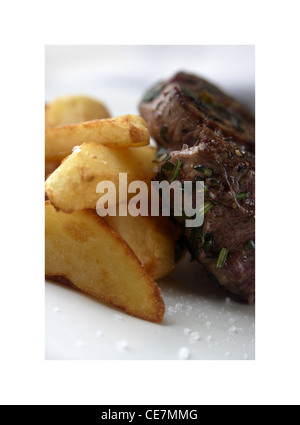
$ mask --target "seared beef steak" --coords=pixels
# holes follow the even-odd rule
[[[168,148],[170,155],[162,157],[158,180],[170,180],[174,178],[174,167],[180,163],[180,169],[176,177],[180,182],[202,180],[205,184],[205,214],[203,228],[185,228],[185,234],[192,257],[202,263],[206,269],[218,279],[219,283],[232,293],[252,303],[255,297],[255,252],[254,248],[255,232],[255,192],[254,120],[233,100],[208,83],[196,77],[181,73],[164,84],[160,84],[160,90],[154,91],[148,102],[142,101],[141,112],[148,124],[151,136],[161,145]],[[220,119],[219,117],[220,110],[212,105],[217,102],[225,106]],[[192,84],[194,88],[193,95],[189,95]],[[237,119],[238,127],[234,128]]]
[[[159,83],[147,92],[140,105],[140,111],[147,123],[151,136],[161,145],[173,150],[181,149],[183,143],[192,146],[199,142],[199,131],[204,126],[211,129],[224,139],[232,142],[242,151],[254,152],[255,144],[254,119],[236,101],[208,82],[195,76],[183,73],[179,73],[164,83]]]

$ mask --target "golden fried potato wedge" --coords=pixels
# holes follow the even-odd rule
[[[45,127],[51,127],[65,125],[75,124],[91,120],[109,118],[110,116],[108,110],[104,104],[87,96],[78,95],[76,96],[66,96],[58,98],[45,107]]]
[[[118,185],[119,183],[119,173],[127,173],[127,180],[129,185],[131,181],[140,180],[146,182],[149,186],[152,180],[155,176],[155,165],[153,162],[156,152],[156,147],[148,146],[138,148],[118,149],[114,149],[94,143],[85,143],[74,150],[48,178],[45,185],[47,196],[56,207],[66,212],[85,209],[96,209],[97,202],[101,195],[95,192],[99,182],[108,180],[114,182],[117,190],[116,199],[118,203],[119,197]]]
[[[46,277],[55,280],[69,282],[74,286],[84,292],[102,300],[109,304],[119,308],[131,315],[147,320],[158,323],[162,322],[164,314],[164,303],[158,286],[148,274],[132,250],[120,236],[93,211],[88,210],[78,211],[68,214],[58,210],[47,200],[45,206],[45,269]]]
[[[103,218],[127,243],[135,253],[153,279],[156,280],[164,277],[171,273],[175,268],[177,262],[180,258],[176,258],[175,250],[180,237],[182,233],[179,226],[175,227],[175,224],[166,217],[139,216],[135,217],[129,216],[107,216]]]
[[[146,123],[143,118],[136,115],[125,115],[123,116],[99,120],[88,121],[72,125],[59,126],[45,129],[45,157],[47,161],[54,160],[61,160],[71,153],[73,148],[85,142],[92,142],[111,147],[124,148],[145,146],[149,144],[150,138]]]

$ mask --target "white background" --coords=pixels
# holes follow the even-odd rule
[[[73,1],[53,2],[15,2],[1,7],[2,66],[1,71],[2,160],[1,169],[1,230],[2,260],[0,311],[1,334],[0,399],[2,404],[128,404],[132,403],[189,404],[299,404],[299,269],[299,229],[297,213],[299,140],[298,132],[299,88],[298,14],[295,7],[298,2],[260,1],[239,1],[185,2],[154,1],[141,11],[141,2],[116,2],[105,5],[90,1],[81,2]],[[257,237],[258,250],[257,283],[258,287],[257,320],[257,362],[125,362],[49,362],[44,361],[43,260],[43,165],[44,44],[88,44],[256,44],[256,109],[258,190],[257,195]],[[279,210],[285,214],[279,222]]]

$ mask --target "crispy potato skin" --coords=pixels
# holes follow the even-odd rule
[[[82,122],[98,119],[110,118],[109,112],[106,106],[101,102],[86,96],[80,95],[74,96],[66,96],[58,98],[49,104],[45,105],[45,126],[49,128],[57,126],[75,124]]]
[[[146,123],[142,117],[135,115],[124,115],[124,116],[83,122],[76,124],[51,127],[45,129],[45,156],[47,161],[52,161],[61,160],[70,154],[74,147],[88,141],[111,147],[123,148],[145,146],[149,144],[150,138]]]
[[[48,178],[45,185],[45,189],[48,197],[56,207],[66,212],[85,209],[96,209],[97,202],[101,195],[95,191],[99,182],[108,180],[114,182],[117,190],[116,202],[119,203],[119,173],[127,173],[128,185],[133,181],[138,180],[144,181],[150,186],[152,180],[155,176],[155,166],[153,162],[157,150],[151,146],[147,146],[138,148],[118,149],[114,149],[94,143],[86,143],[77,148],[71,155],[64,159],[61,164]]]
[[[148,272],[154,280],[160,279],[167,276],[174,270],[176,265],[175,260],[175,246],[182,232],[179,227],[176,227],[174,223],[170,222],[167,217],[161,217],[141,216],[133,217],[129,215],[124,217],[116,216],[107,216],[103,218],[128,244],[133,250]]]
[[[77,288],[116,307],[121,309],[131,315],[157,323],[162,323],[165,308],[163,300],[158,286],[146,271],[128,244],[102,219],[94,211],[88,210],[79,211],[69,214],[57,210],[50,202],[45,201],[45,240],[46,246],[45,271],[46,277],[66,282],[70,282]]]

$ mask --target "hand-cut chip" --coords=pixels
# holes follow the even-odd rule
[[[103,103],[86,96],[76,95],[78,96],[67,96],[58,98],[51,103],[46,105],[45,112],[45,127],[51,127],[65,125],[76,124],[82,122],[98,119],[109,118],[110,115],[106,107]]]
[[[69,282],[75,287],[108,303],[123,310],[128,313],[139,318],[159,323],[163,320],[164,312],[164,303],[159,288],[146,271],[132,250],[120,236],[93,211],[88,210],[78,211],[68,214],[58,210],[47,200],[45,206],[45,269],[46,277],[55,280]]]
[[[98,183],[102,181],[110,181],[114,183],[116,187],[116,200],[118,204],[119,196],[118,186],[119,184],[119,173],[127,173],[127,178],[128,184],[133,181],[140,180],[146,182],[149,186],[152,180],[155,176],[155,164],[151,161],[155,160],[156,148],[148,146],[138,148],[118,149],[114,149],[94,143],[85,143],[74,150],[48,178],[46,182],[46,192],[48,197],[56,207],[66,212],[85,209],[87,208],[96,209],[97,202],[101,195],[96,190]]]
[[[61,160],[71,153],[73,148],[85,142],[92,142],[111,147],[123,148],[145,146],[149,144],[150,138],[146,123],[143,118],[136,115],[126,115],[118,117],[84,122],[72,125],[59,126],[45,129],[45,154],[46,160]]]
[[[176,252],[177,244],[182,233],[178,227],[166,217],[139,216],[135,217],[129,216],[107,216],[103,219],[125,240],[135,253],[139,259],[144,265],[148,273],[156,280],[165,277],[173,271],[180,256],[176,259]]]

